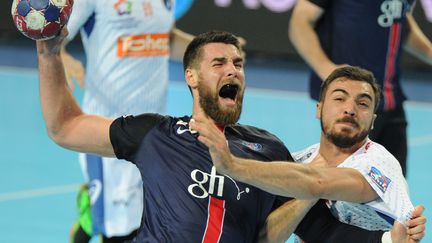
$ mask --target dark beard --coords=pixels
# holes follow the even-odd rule
[[[235,124],[239,120],[242,108],[242,95],[239,93],[237,98],[236,107],[233,109],[225,111],[220,108],[218,104],[218,100],[219,96],[217,94],[213,97],[207,92],[203,86],[198,86],[198,90],[200,97],[199,101],[202,108],[206,114],[218,124],[223,125]]]
[[[368,135],[371,129],[371,126],[370,128],[365,130],[358,134],[353,137],[346,136],[342,134],[335,134],[331,132],[327,133],[326,132],[324,128],[324,126],[321,118],[320,122],[322,131],[328,140],[336,146],[343,149],[349,148],[358,143],[364,140]],[[353,123],[357,126],[359,125],[358,124],[354,122]]]

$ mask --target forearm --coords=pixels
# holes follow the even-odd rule
[[[306,18],[303,14],[306,10],[302,10],[302,5],[309,4],[305,2],[300,5],[294,10],[293,15],[290,22],[289,29],[289,37],[292,43],[297,51],[308,64],[320,77],[323,81],[329,73],[328,72],[335,64],[332,62],[324,51],[321,45],[317,34],[314,28],[314,20]]]
[[[316,200],[302,200],[292,199],[281,206],[272,212],[266,220],[266,224],[264,228],[260,233],[259,242],[285,242],[290,236],[294,231],[307,213],[312,207],[316,202]]]
[[[413,18],[412,15],[408,15],[407,17],[409,29],[409,33],[406,41],[404,47],[406,51],[428,64],[432,66],[432,45],[431,41],[427,38],[421,30],[416,22]]]
[[[319,168],[307,165],[285,162],[264,162],[239,158],[232,156],[232,162],[227,164],[225,168],[222,169],[222,173],[226,173],[236,179],[252,185],[276,195],[301,199],[316,199],[321,198],[333,200],[339,200],[362,203],[376,199],[377,195],[360,172],[349,168]]]
[[[315,193],[320,190],[315,190],[320,182],[320,173],[314,167],[298,164],[286,162],[264,162],[239,158],[233,156],[233,163],[224,172],[236,179],[257,187],[273,194],[288,197],[292,197],[304,199],[313,199],[320,196]]]
[[[39,72],[40,80],[40,90],[42,110],[49,135],[55,140],[57,138],[62,136],[63,129],[69,121],[82,114],[82,112],[72,95],[67,84],[63,65],[59,50],[48,50],[44,42],[37,42]]]

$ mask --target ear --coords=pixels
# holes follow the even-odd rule
[[[319,121],[321,118],[322,102],[318,102],[316,105],[316,117]]]
[[[190,68],[187,68],[185,71],[185,79],[188,85],[189,86],[193,89],[197,87],[198,85],[198,80],[196,71]]]
[[[372,124],[371,129],[372,131],[374,127],[374,123],[377,117],[377,114],[374,114],[372,120]]]

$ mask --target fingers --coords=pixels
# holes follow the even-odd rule
[[[61,48],[62,50],[63,43],[65,39],[68,34],[68,31],[66,27],[63,27],[59,34],[59,35],[52,39],[46,40],[40,40],[36,41],[37,48],[38,50],[38,54],[52,55],[53,54],[55,55],[60,54]]]
[[[413,219],[417,217],[421,216],[425,209],[425,207],[423,205],[419,205],[415,207],[412,214],[411,218]]]
[[[199,116],[194,117],[194,118],[190,120],[189,125],[190,129],[197,131],[199,134],[198,140],[203,143],[208,147],[214,146],[213,145],[213,140],[215,139],[209,139],[215,136],[211,134],[213,133],[212,132],[217,129],[215,125],[204,118]]]
[[[414,208],[411,219],[406,222],[407,228],[408,226],[407,233],[411,240],[418,241],[422,239],[425,235],[426,224],[427,220],[425,216],[422,215],[423,211],[424,213],[425,208],[423,205],[419,205]]]
[[[410,233],[413,231],[411,229],[407,229],[409,230],[407,231],[410,238],[410,239],[418,241],[424,238],[425,234],[425,225],[420,225],[415,228],[415,232],[414,233]]]
[[[226,146],[226,139],[224,133],[220,131],[212,120],[207,117],[197,115],[196,117],[194,114],[194,118],[190,120],[189,125],[190,129],[197,131],[199,133],[198,140],[203,143],[211,150],[219,151],[223,150],[224,146]]]
[[[410,235],[410,238],[413,239],[419,240],[423,238],[425,234],[426,224],[426,217],[422,216],[410,220],[406,223],[409,228],[407,230],[407,234]]]
[[[217,128],[213,121],[211,120],[207,117],[203,115],[194,115],[192,119],[190,121],[189,125],[191,129],[196,131],[200,133],[200,135],[207,135],[212,131],[217,130]]]

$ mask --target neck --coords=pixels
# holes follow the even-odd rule
[[[350,156],[358,150],[366,141],[366,139],[348,148],[341,148],[337,146],[328,140],[324,134],[321,134],[320,144],[320,148],[319,152],[327,161],[329,166],[334,167],[338,166]]]
[[[192,119],[195,116],[199,116],[197,115],[208,117],[206,113],[204,111],[199,104],[199,102],[193,102],[193,108]],[[223,132],[225,128],[225,125],[216,123],[210,118],[215,124],[219,130]]]

